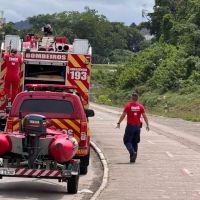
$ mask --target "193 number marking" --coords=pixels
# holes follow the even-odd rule
[[[71,71],[70,73],[72,81],[73,80],[87,80],[87,72],[85,71]]]

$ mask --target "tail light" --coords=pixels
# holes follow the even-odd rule
[[[13,131],[13,120],[8,118],[7,120],[6,127],[6,131],[11,132]]]
[[[80,127],[81,131],[81,138],[80,136],[81,141],[80,141],[79,145],[82,146],[82,147],[87,145],[87,122],[83,121],[82,123],[81,121],[81,129]]]

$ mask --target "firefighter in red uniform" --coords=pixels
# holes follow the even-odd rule
[[[12,103],[14,99],[18,92],[18,86],[20,78],[19,76],[21,64],[22,64],[22,60],[21,56],[17,54],[17,50],[15,49],[11,49],[10,54],[6,54],[4,55],[4,59],[6,67],[5,82],[5,92],[9,100],[10,98]],[[12,86],[12,90],[11,92],[11,88]]]
[[[137,158],[138,144],[140,141],[140,133],[141,123],[140,119],[142,114],[147,126],[146,128],[148,132],[149,130],[149,126],[148,119],[145,112],[144,106],[138,102],[137,103],[138,97],[137,93],[133,93],[132,96],[132,101],[128,103],[127,103],[121,116],[117,124],[117,128],[120,128],[120,124],[127,114],[127,124],[123,140],[126,147],[129,152],[130,156],[130,162],[135,162],[136,158]]]

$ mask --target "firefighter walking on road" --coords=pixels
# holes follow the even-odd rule
[[[6,54],[4,55],[4,59],[6,67],[5,82],[5,87],[4,85],[6,96],[7,94],[7,98],[11,100],[12,103],[14,99],[18,92],[18,86],[20,78],[19,76],[21,64],[22,64],[22,60],[21,56],[17,54],[17,50],[15,49],[11,49],[10,54]],[[12,91],[11,89],[12,87]]]
[[[146,125],[146,130],[149,131],[149,125],[147,116],[145,112],[144,106],[137,101],[138,99],[138,95],[137,93],[133,93],[132,96],[132,101],[128,103],[125,105],[123,113],[121,115],[119,120],[117,124],[117,128],[120,128],[120,124],[127,115],[127,124],[123,140],[126,147],[130,155],[130,162],[133,163],[136,161],[138,148],[138,143],[140,142],[140,138],[141,120],[140,122],[141,115],[142,115],[147,126]]]

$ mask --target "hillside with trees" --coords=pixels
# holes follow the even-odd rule
[[[130,97],[130,95],[134,89],[140,94],[140,99],[145,105],[149,112],[159,114],[175,117],[179,117],[195,121],[200,120],[200,27],[200,0],[155,0],[154,12],[148,14],[149,22],[144,22],[137,26],[133,23],[129,26],[119,22],[110,22],[104,15],[99,15],[96,10],[92,10],[86,7],[84,12],[66,12],[28,17],[30,28],[26,29],[16,30],[15,25],[11,22],[6,24],[2,30],[7,34],[19,34],[24,37],[27,33],[40,34],[41,27],[45,24],[50,23],[54,29],[54,35],[66,35],[69,41],[72,42],[74,38],[88,38],[93,49],[93,63],[102,64],[100,65],[94,65],[92,72],[92,85],[91,100],[112,105],[123,105]],[[139,31],[142,28],[148,28],[154,37],[151,41],[146,41]],[[101,65],[107,63],[108,65]]]
[[[200,57],[200,0],[155,0],[154,13],[148,13],[149,21],[140,25],[143,26],[148,27],[154,36],[153,43],[151,46],[134,54],[125,64],[117,68],[114,73],[109,74],[109,79],[106,74],[102,79],[104,85],[102,90],[100,85],[99,87],[95,99],[103,103],[121,105],[130,98],[130,95],[133,90],[137,90],[141,97],[141,100],[150,112],[175,117],[180,117],[186,119],[195,121],[200,120]],[[95,76],[99,76],[100,72],[99,72]]]
[[[54,30],[53,34],[57,36],[67,36],[69,44],[73,42],[74,38],[88,39],[90,43],[93,48],[93,62],[98,63],[116,63],[120,62],[124,59],[123,55],[128,56],[133,54],[133,51],[137,52],[145,48],[148,44],[137,28],[134,26],[127,26],[123,23],[119,22],[110,22],[105,16],[98,14],[98,12],[87,7],[86,7],[84,12],[80,12],[74,11],[50,14],[44,14],[33,16],[28,18],[28,29],[24,29],[16,30],[14,23],[10,22],[3,27],[3,31],[7,34],[19,34],[23,38],[28,33],[41,34],[41,28],[46,24],[51,24]],[[23,27],[23,23],[19,25]],[[119,51],[121,55],[123,56],[119,55]]]

